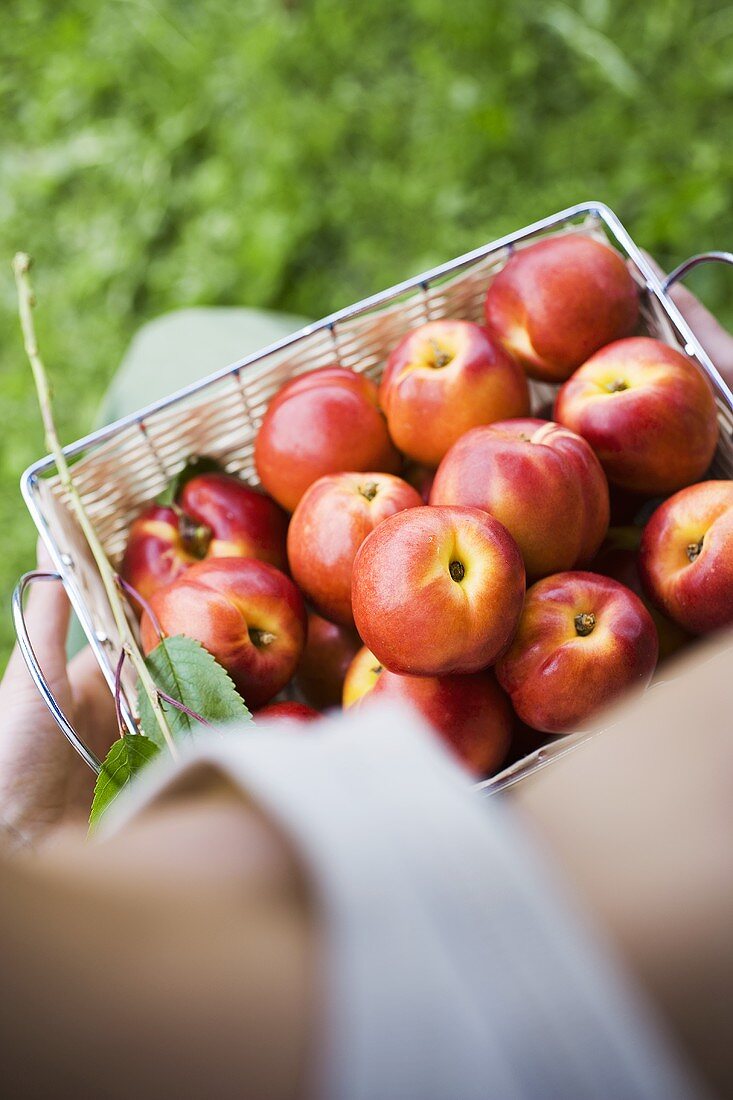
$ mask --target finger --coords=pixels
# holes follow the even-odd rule
[[[90,748],[103,757],[110,745],[118,736],[117,723],[113,696],[91,649],[87,646],[71,660],[68,671],[81,732]]]
[[[733,381],[733,338],[727,331],[697,298],[686,287],[676,286],[671,290],[671,296],[692,331],[698,338],[703,348],[719,371],[730,385]]]
[[[46,545],[39,536],[36,543],[36,547],[37,569],[48,572],[57,572]]]
[[[641,252],[659,279],[663,281],[666,276],[666,274],[656,260],[650,253],[643,249],[642,248]]]

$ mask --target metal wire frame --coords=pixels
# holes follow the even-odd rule
[[[13,593],[12,602],[12,615],[18,643],[21,653],[38,690],[61,731],[76,751],[94,772],[98,774],[101,769],[101,763],[94,753],[88,748],[71,724],[55,697],[41,669],[30,638],[24,616],[23,600],[26,589],[36,582],[58,582],[62,580],[61,574],[38,571],[31,571],[22,576]]]
[[[338,332],[343,323],[387,305],[414,291],[424,295],[426,320],[430,315],[428,293],[432,284],[490,257],[508,256],[516,245],[584,219],[594,219],[631,261],[648,294],[661,308],[685,352],[698,363],[712,383],[719,400],[728,411],[733,411],[733,395],[668,294],[669,287],[693,266],[709,258],[733,262],[731,253],[710,253],[688,260],[665,279],[660,278],[614,212],[604,203],[594,201],[576,204],[331,314],[173,394],[88,435],[63,449],[70,461],[133,428],[139,432],[154,462],[161,468],[161,460],[146,431],[145,420],[202,393],[230,375],[240,383],[242,372],[253,370],[279,352],[293,348],[312,335],[323,332],[332,342],[335,357],[340,360]],[[109,685],[114,691],[114,669],[110,654],[110,639],[96,628],[75,573],[73,560],[60,546],[46,516],[39,490],[41,479],[55,471],[55,460],[49,455],[31,465],[21,477],[21,493],[68,594],[73,607]],[[501,790],[576,747],[588,735],[580,734],[561,739],[478,786],[486,794]],[[56,705],[34,657],[27,635],[21,645],[34,681],[67,738],[69,722],[60,720]],[[15,620],[22,637],[22,589],[29,581],[24,577],[14,595],[14,607],[21,608]],[[136,729],[133,711],[123,690],[122,713],[126,724],[132,733]],[[93,768],[90,750],[80,751],[75,733],[71,741]]]

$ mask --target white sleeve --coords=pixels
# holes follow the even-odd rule
[[[475,794],[469,778],[431,733],[409,710],[388,706],[326,719],[307,729],[263,728],[202,741],[176,769],[154,766],[130,794],[119,798],[108,814],[106,832],[117,830],[184,770],[211,763],[247,791],[290,836],[312,882],[320,909],[323,950],[323,996],[318,1008],[313,1095],[320,1100],[678,1100],[704,1095],[690,1080],[638,992],[607,945],[588,927],[549,869],[545,867],[507,804]]]

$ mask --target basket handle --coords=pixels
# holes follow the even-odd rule
[[[19,648],[32,679],[42,698],[65,737],[90,768],[98,775],[101,770],[101,763],[76,732],[59,705],[45,677],[35,654],[29,635],[24,615],[23,602],[24,593],[35,581],[62,581],[59,573],[32,571],[23,575],[14,589],[12,600],[12,615]]]
[[[733,265],[733,253],[722,251],[711,251],[695,255],[683,262],[668,275],[662,282],[662,288],[665,293],[669,291],[673,285],[686,275],[692,269],[703,263],[716,262]]]

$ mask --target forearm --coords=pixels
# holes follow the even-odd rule
[[[731,640],[728,636],[696,651],[677,677],[650,690],[644,698],[612,715],[609,729],[553,767],[516,789],[515,800],[536,836],[598,924],[615,942],[619,951],[677,1037],[681,1048],[722,1096],[733,1091],[733,1059],[730,1054],[733,1013],[729,991],[733,988],[733,872],[731,780],[733,772]]]
[[[310,983],[310,918],[299,878],[282,849],[274,863],[267,854],[280,843],[262,832],[262,823],[239,802],[218,796],[169,805],[107,845],[69,846],[32,861],[18,859],[0,864],[0,948],[4,1010],[0,1027],[4,1083],[10,1095],[53,1094],[60,1082],[80,1095],[138,1095],[295,1097],[304,1070]],[[256,852],[249,865],[241,852]]]

